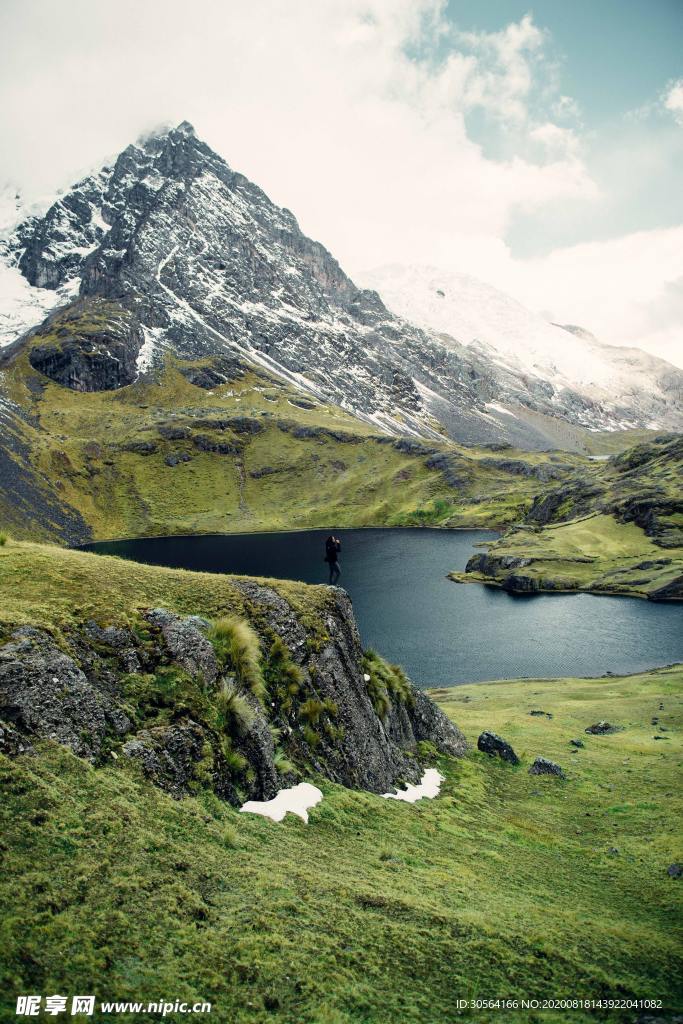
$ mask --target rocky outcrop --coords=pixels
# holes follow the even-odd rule
[[[650,593],[650,598],[654,600],[683,600],[683,573]]]
[[[322,602],[317,629],[303,623],[280,592],[256,582],[238,578],[234,583],[259,639],[261,669],[266,681],[266,695],[259,698],[239,676],[239,667],[224,660],[211,640],[211,622],[198,616],[182,616],[162,608],[144,610],[137,629],[87,622],[67,635],[68,651],[60,649],[49,633],[28,627],[18,628],[0,650],[0,750],[13,756],[28,752],[39,740],[54,740],[93,762],[133,762],[154,783],[178,798],[206,785],[231,803],[269,799],[299,773],[318,773],[340,784],[382,793],[407,782],[418,782],[424,769],[420,743],[427,741],[430,751],[460,757],[467,747],[463,735],[427,696],[409,685],[378,713],[374,707],[363,670],[361,644],[348,595],[334,587]]]
[[[210,623],[200,617],[181,618],[163,609],[156,609],[147,613],[147,620],[159,629],[167,650],[174,662],[193,676],[198,677],[208,685],[214,684],[219,672],[219,665],[213,646],[205,635]]]
[[[122,737],[131,729],[131,722],[116,699],[95,679],[89,679],[73,658],[61,651],[47,633],[30,627],[21,627],[15,631],[10,642],[0,648],[0,721],[10,726],[30,742],[32,738],[51,739],[70,747],[75,753],[94,761],[101,755],[105,738],[109,736]]]
[[[0,516],[4,528],[19,536],[23,535],[27,525],[31,523],[32,537],[36,539],[47,537],[69,544],[79,544],[92,540],[92,534],[81,513],[60,498],[60,483],[53,487],[42,473],[36,472],[32,459],[31,445],[27,442],[26,421],[30,418],[10,403],[0,399]],[[38,376],[33,375],[31,380],[36,381]]]
[[[174,796],[180,797],[191,791],[197,767],[201,760],[205,742],[205,732],[201,725],[187,718],[183,723],[141,730],[123,745],[121,753],[139,764],[145,775]]]
[[[662,547],[679,547],[683,539],[680,529],[671,529],[670,518],[676,518],[679,523],[683,515],[683,499],[670,498],[660,495],[632,496],[616,508],[617,518],[623,522],[633,522]]]
[[[485,575],[495,576],[503,570],[523,568],[532,564],[533,558],[524,556],[498,555],[486,553],[477,553],[468,560],[465,571],[468,573],[479,572]]]
[[[532,462],[519,459],[501,459],[485,458],[480,461],[482,465],[507,473],[528,478],[534,478],[544,483],[549,481],[563,478],[574,469],[570,464],[560,463],[553,465],[546,462],[536,464]]]
[[[113,390],[132,383],[137,375],[137,358],[144,340],[142,329],[132,315],[118,305],[94,299],[79,301],[51,316],[30,337],[29,360],[32,367],[58,384],[76,391],[87,392]]]
[[[550,523],[566,521],[587,514],[595,508],[596,501],[604,495],[604,489],[598,484],[590,481],[578,480],[544,492],[535,498],[525,520],[527,523],[544,526]]]
[[[246,366],[235,357],[217,356],[207,365],[180,367],[180,372],[191,384],[204,390],[211,390],[222,385],[243,378],[246,372]]]

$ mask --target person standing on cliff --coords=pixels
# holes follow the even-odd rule
[[[329,585],[335,585],[339,578],[341,571],[338,560],[338,556],[341,549],[341,543],[339,539],[333,535],[330,535],[325,542],[325,557],[324,561],[328,563],[329,567]]]

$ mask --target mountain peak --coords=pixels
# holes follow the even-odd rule
[[[183,120],[174,130],[176,133],[181,134],[188,136],[195,137],[196,133],[194,128],[192,124],[187,120]]]
[[[188,120],[184,120],[175,126],[168,122],[159,124],[142,132],[134,144],[127,147],[127,151],[131,151],[136,148],[140,148],[146,151],[150,147],[154,149],[170,140],[180,141],[184,139],[191,140],[196,140],[197,136],[193,126]]]

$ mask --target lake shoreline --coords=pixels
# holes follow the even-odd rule
[[[286,536],[290,534],[300,535],[305,533],[330,532],[336,534],[347,531],[359,532],[395,530],[405,532],[463,533],[484,532],[494,533],[501,537],[504,531],[500,528],[485,526],[450,527],[448,526],[411,524],[401,525],[334,526],[318,526],[269,531],[254,530],[250,531],[208,532],[209,533],[196,532],[185,534],[168,533],[164,534],[146,534],[127,537],[102,538],[84,543],[65,546],[69,550],[84,551],[95,550],[99,545],[158,540],[202,538],[265,537]]]
[[[447,573],[456,566],[462,569],[481,543],[488,547],[497,540],[494,530],[445,530],[419,526],[332,529],[342,539],[340,587],[351,597],[363,647],[375,649],[389,662],[402,665],[420,688],[478,683],[494,679],[577,676],[598,677],[604,673],[627,674],[683,660],[675,602],[630,601],[594,602],[590,593],[555,593],[556,601],[525,601],[497,586],[454,587]],[[323,562],[325,538],[331,528],[262,533],[177,536],[97,543],[80,551],[124,557],[135,562],[218,575],[287,580],[324,587],[328,586],[328,566]]]
[[[477,584],[498,589],[522,597],[537,597],[558,595],[585,594],[598,597],[612,597],[636,599],[658,603],[679,604],[683,601],[683,597],[676,596],[666,597],[651,596],[647,593],[634,590],[623,590],[600,588],[593,588],[589,586],[565,587],[548,585],[548,581],[537,589],[529,591],[520,589],[516,590],[505,586],[505,579],[485,576],[481,573],[452,571],[447,574],[447,578],[452,582],[464,585]]]

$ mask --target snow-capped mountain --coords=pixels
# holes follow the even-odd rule
[[[524,334],[524,326],[510,326],[510,313],[490,311],[491,332],[474,344],[469,329],[458,334],[457,324],[431,323],[413,309],[390,313],[376,291],[357,288],[323,246],[302,234],[292,213],[276,206],[257,187],[196,138],[192,127],[185,123],[127,147],[117,159],[64,192],[43,215],[28,216],[0,244],[6,292],[0,303],[5,313],[5,341],[29,327],[46,334],[38,325],[48,308],[74,304],[58,328],[65,344],[32,348],[31,364],[62,384],[78,390],[124,386],[156,365],[168,351],[183,360],[226,357],[250,363],[321,399],[332,401],[387,432],[433,435],[445,429],[452,437],[471,442],[512,441],[523,446],[546,447],[557,439],[558,423],[613,430],[623,425],[674,427],[681,422],[676,392],[683,377],[675,368],[671,393],[653,389],[648,403],[637,390],[616,394],[576,387],[571,372],[546,363],[530,370],[528,357],[508,357],[489,338],[509,332]],[[100,339],[89,337],[85,354],[78,330],[78,319],[95,309],[103,324]],[[563,332],[565,348],[586,343]],[[21,339],[5,349],[4,359],[13,358]],[[485,294],[469,305],[487,305]]]
[[[367,272],[362,277],[363,284],[380,292],[389,309],[416,324],[439,333],[447,345],[449,336],[473,350],[487,352],[494,363],[550,382],[558,392],[569,388],[609,409],[623,408],[628,411],[623,426],[643,425],[650,415],[657,424],[656,402],[677,404],[682,400],[680,371],[665,361],[634,348],[623,348],[604,344],[583,328],[550,323],[498,289],[464,273],[446,272],[431,267],[390,265]]]

